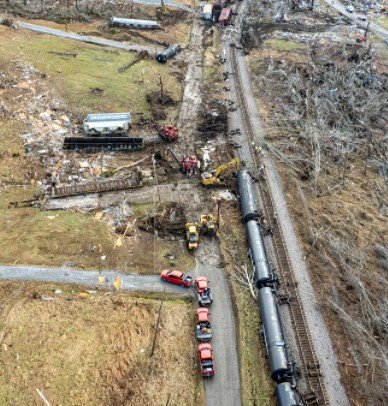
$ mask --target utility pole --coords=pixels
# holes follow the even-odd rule
[[[161,104],[164,105],[164,91],[162,78],[160,73],[159,75],[159,80],[160,92]]]
[[[152,347],[150,355],[150,358],[152,358],[154,354],[156,343],[157,335],[159,328],[161,312],[162,308],[165,298],[165,288],[163,294],[163,295],[158,312],[158,315],[155,327],[155,331],[154,336]]]
[[[368,22],[365,32],[364,37],[366,37],[369,30],[370,23],[370,19],[369,18]]]

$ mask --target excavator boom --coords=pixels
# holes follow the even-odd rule
[[[220,174],[229,168],[235,166],[237,170],[240,164],[240,158],[237,157],[228,163],[220,165],[216,170],[211,173],[210,172],[206,172],[202,173],[201,180],[202,184],[205,186],[213,186],[222,185],[222,182],[220,178],[219,179]]]
[[[229,168],[233,166],[239,167],[238,166],[240,163],[240,158],[238,157],[228,163],[220,165],[215,171],[214,173],[214,177],[219,177],[220,174]]]

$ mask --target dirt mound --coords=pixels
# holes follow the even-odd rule
[[[228,114],[226,106],[217,100],[212,100],[204,105],[200,114],[200,122],[197,128],[201,136],[207,139],[214,137],[219,134],[223,134],[226,135],[228,130]]]
[[[181,205],[174,203],[170,203],[166,204],[158,205],[156,212],[148,213],[142,218],[138,220],[138,225],[139,229],[149,232],[156,232],[159,237],[167,237],[173,235],[177,235],[181,236],[183,234],[184,226],[187,220],[184,207]]]
[[[178,103],[166,92],[162,92],[156,91],[147,94],[146,99],[150,103],[152,115],[156,121],[166,119],[167,116],[165,110],[169,107],[174,106]]]

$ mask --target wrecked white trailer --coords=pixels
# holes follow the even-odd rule
[[[87,135],[100,135],[124,133],[128,131],[130,127],[131,123],[131,113],[103,113],[101,114],[88,114],[83,126],[84,133]]]
[[[149,20],[131,19],[112,17],[110,23],[111,26],[115,26],[126,27],[142,29],[160,29],[160,27],[156,21]]]

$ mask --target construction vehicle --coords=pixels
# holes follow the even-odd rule
[[[213,237],[218,237],[218,233],[220,224],[220,213],[221,199],[217,199],[217,218],[212,214],[211,213],[205,214],[201,214],[201,233],[208,236]]]
[[[191,177],[196,174],[196,173],[198,166],[198,159],[196,156],[192,155],[185,155],[180,161],[177,157],[173,151],[169,146],[166,151],[172,156],[179,166],[179,170],[184,174],[185,174],[189,177]]]
[[[201,177],[201,181],[202,185],[207,186],[222,186],[223,182],[220,176],[224,171],[234,166],[236,170],[238,170],[240,163],[240,158],[236,158],[231,161],[225,164],[220,165],[218,168],[211,172],[206,172],[202,173]]]
[[[159,129],[158,128],[158,133],[161,138],[165,141],[169,143],[175,141],[178,137],[178,129],[172,125],[168,125]]]
[[[194,250],[198,248],[199,240],[200,240],[199,233],[199,228],[197,224],[193,222],[188,222],[185,224],[186,234],[186,238],[187,246],[189,250]]]
[[[212,214],[202,214],[201,217],[201,230],[202,234],[213,237],[217,237],[218,235],[218,225],[214,215]]]

